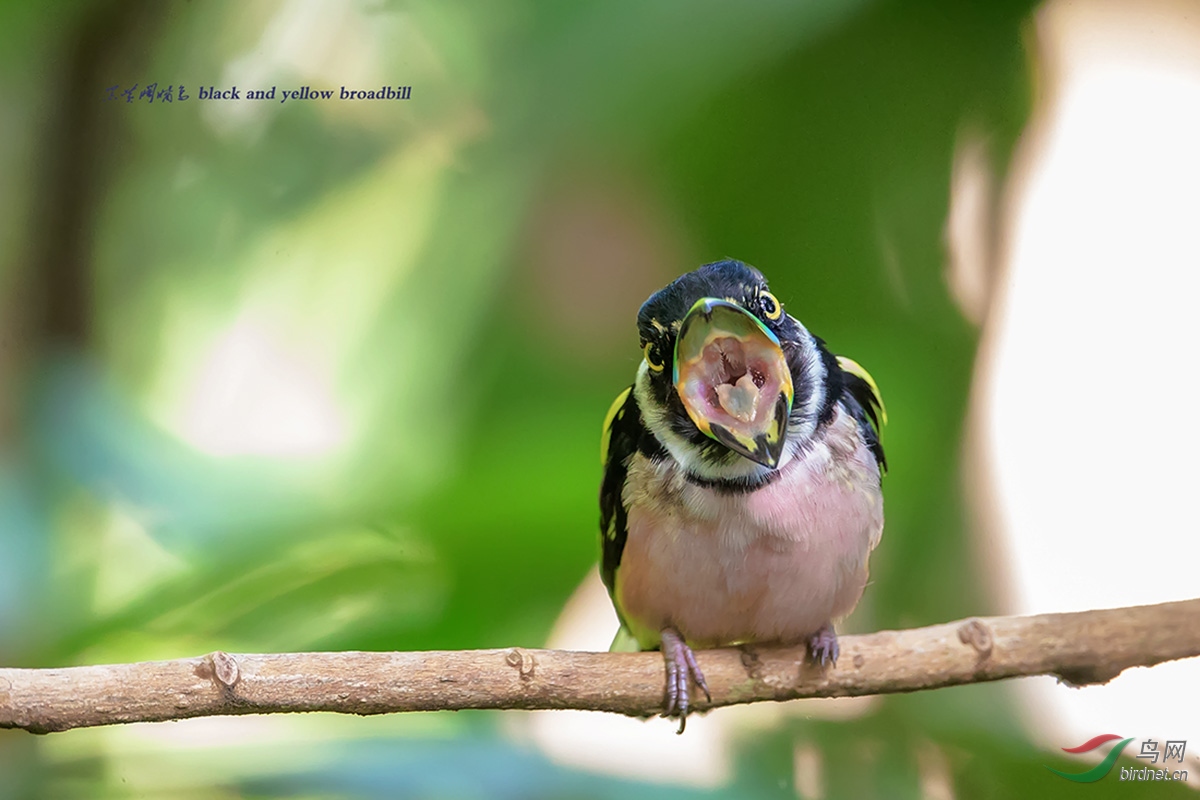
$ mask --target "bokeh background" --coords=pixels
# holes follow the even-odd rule
[[[865,600],[842,630],[918,626],[979,614],[1066,610],[1186,598],[1197,593],[1193,322],[1200,270],[1200,9],[1191,1],[1069,3],[846,0],[795,2],[320,2],[314,0],[4,3],[0,19],[0,664],[35,667],[182,657],[213,651],[378,650],[552,645],[604,649],[616,625],[595,575],[599,421],[638,365],[635,309],[654,290],[695,265],[731,255],[761,267],[791,314],[873,372],[888,402],[887,527]],[[352,718],[323,715],[212,719],[35,736],[0,730],[0,797],[189,797],[637,797],[966,798],[1131,796],[1115,776],[1081,788],[1044,769],[1085,770],[1059,751],[1100,733],[1187,741],[1191,785],[1154,785],[1161,797],[1192,796],[1200,774],[1196,667],[1180,663],[1123,676],[1107,687],[1074,691],[1046,679],[859,700],[766,704],[711,713],[676,738],[669,723],[582,713],[493,712]],[[409,101],[279,100],[285,89],[375,89],[411,85]],[[277,89],[275,100],[200,101],[201,86]],[[149,84],[174,88],[173,102],[137,98]]]

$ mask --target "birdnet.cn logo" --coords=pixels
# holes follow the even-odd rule
[[[1142,743],[1137,759],[1146,759],[1149,765],[1141,767],[1120,766],[1119,781],[1187,781],[1189,772],[1184,769],[1172,769],[1171,762],[1184,763],[1186,740],[1168,740],[1161,743],[1152,739],[1146,739]],[[1111,742],[1116,741],[1102,761],[1090,769],[1079,773],[1069,773],[1046,766],[1048,770],[1068,780],[1079,783],[1089,783],[1098,781],[1108,775],[1124,749],[1134,741],[1134,737],[1126,738],[1113,734],[1101,734],[1078,746],[1062,748],[1067,753],[1078,754],[1093,751]],[[1158,766],[1161,757],[1162,767]]]

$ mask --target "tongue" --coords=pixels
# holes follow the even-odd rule
[[[716,390],[720,404],[727,413],[743,423],[749,423],[755,419],[760,393],[749,373],[740,378],[736,384],[721,384]]]

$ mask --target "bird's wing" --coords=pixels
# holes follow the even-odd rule
[[[637,449],[642,429],[638,408],[630,386],[619,395],[611,407],[605,420],[601,443],[601,454],[604,471],[600,492],[601,576],[611,596],[614,592],[615,576],[627,538],[627,512],[622,495],[627,475],[627,460]]]
[[[881,426],[887,423],[887,414],[879,388],[869,372],[855,361],[843,356],[837,356],[837,363],[842,371],[843,387],[845,394],[855,402],[851,409],[857,419],[868,446],[876,458],[881,472],[886,471],[886,460],[879,438]]]

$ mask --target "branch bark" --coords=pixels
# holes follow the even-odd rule
[[[495,650],[408,652],[361,652],[236,655],[218,651],[205,656],[168,661],[49,669],[0,668],[0,727],[42,733],[102,725],[219,715],[324,711],[364,715],[408,711],[476,709],[587,709],[647,717],[662,709],[665,671],[658,653],[597,653],[511,648]],[[757,701],[906,692],[1031,675],[1054,675],[1072,685],[1105,683],[1127,668],[1200,655],[1200,599],[1155,605],[1024,617],[976,618],[923,628],[842,637],[839,665],[824,671],[805,660],[804,647],[749,647],[702,651],[697,657],[713,695],[711,704],[699,697],[696,710]]]

